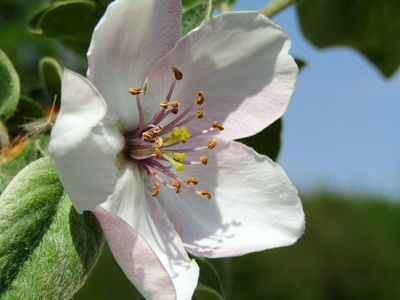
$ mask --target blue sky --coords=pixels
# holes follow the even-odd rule
[[[273,19],[282,26],[293,42],[291,55],[307,60],[309,64],[300,74],[295,93],[290,106],[284,117],[283,147],[278,161],[301,192],[308,193],[324,188],[348,194],[380,195],[392,200],[400,200],[400,71],[391,80],[385,80],[381,74],[363,57],[350,48],[340,47],[321,51],[313,47],[301,34],[294,8],[289,8]],[[256,0],[250,1],[239,0],[234,10],[259,9],[269,2]]]

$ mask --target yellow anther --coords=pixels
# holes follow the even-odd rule
[[[166,99],[165,101],[161,102],[160,105],[162,108],[166,109],[168,107],[169,103]]]
[[[181,71],[180,71],[175,67],[173,67],[172,70],[174,73],[176,80],[181,80],[183,77],[183,75]]]
[[[152,194],[150,195],[154,197],[155,196],[159,193],[160,190],[159,185],[158,183],[154,183],[154,190]]]
[[[155,142],[159,148],[163,146],[163,139],[160,137],[156,137],[155,140]]]
[[[190,184],[196,185],[198,184],[198,180],[196,178],[192,177],[191,177],[187,179],[187,184],[191,185]]]
[[[212,139],[207,145],[207,146],[209,149],[213,149],[216,145],[217,141],[216,139]]]
[[[203,165],[207,165],[208,161],[208,158],[205,156],[201,156],[200,159]]]
[[[161,133],[164,128],[164,127],[160,125],[158,126],[157,127],[153,129],[153,132],[157,134]]]
[[[137,88],[133,88],[129,89],[129,90],[128,92],[133,95],[138,95],[142,93],[143,91],[141,87]]]
[[[172,101],[170,104],[170,106],[174,108],[177,108],[182,104],[177,101]]]
[[[224,130],[224,127],[218,122],[216,121],[212,123],[212,127],[215,128],[219,129],[220,131]]]
[[[211,193],[210,192],[206,190],[201,190],[203,191],[200,191],[201,196],[206,197],[209,199],[211,199]]]
[[[204,93],[200,91],[199,93],[199,97],[201,97],[195,102],[199,105],[202,105],[204,101]]]
[[[159,148],[155,148],[155,154],[153,156],[154,159],[160,158],[159,157],[161,154],[161,150]]]
[[[202,119],[203,117],[204,109],[200,108],[202,109],[199,109],[197,113],[197,117],[198,119]]]
[[[146,131],[148,132],[143,132],[142,135],[146,141],[147,140],[152,139],[154,135],[154,133],[150,131]]]
[[[181,184],[179,182],[175,181],[174,181],[173,185],[176,189],[177,190],[174,192],[179,193],[181,192]]]

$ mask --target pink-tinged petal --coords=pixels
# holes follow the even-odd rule
[[[175,299],[175,291],[171,280],[167,272],[149,245],[142,236],[124,221],[117,216],[100,207],[98,207],[94,212],[100,223],[111,250],[116,260],[128,278],[147,299],[163,299],[161,300]]]
[[[175,47],[156,65],[149,76],[146,101],[150,107],[156,107],[165,97],[174,78],[171,68],[175,65],[183,74],[183,79],[177,83],[172,99],[182,102],[183,109],[198,98],[198,92],[202,91],[205,95],[204,110],[204,118],[190,123],[190,129],[203,128],[205,122],[210,124],[214,121],[222,122],[226,129],[220,135],[227,139],[234,139],[252,135],[262,130],[282,115],[289,104],[297,77],[298,69],[293,59],[288,53],[291,44],[289,39],[280,27],[265,17],[255,12],[240,12],[223,14],[208,20],[179,41]]]
[[[165,213],[158,203],[156,198],[150,196],[149,185],[144,186],[142,175],[136,166],[128,163],[122,171],[120,171],[115,192],[101,207],[121,218],[141,235],[149,245],[167,272],[172,281],[175,293],[171,295],[169,290],[165,289],[165,294],[163,299],[191,299],[191,298],[196,287],[199,274],[199,270],[197,265],[194,261],[190,260],[185,251],[181,240]]]
[[[49,150],[53,165],[77,211],[92,210],[99,204],[107,200],[108,196],[113,192],[116,182],[117,169],[115,164],[116,154],[124,148],[124,139],[113,123],[100,121],[106,116],[106,106],[100,95],[90,82],[83,77],[69,70],[65,70],[62,79],[62,101],[61,108],[51,134]]]
[[[96,27],[94,31],[88,54],[89,67],[87,76],[100,92],[109,107],[108,117],[121,120],[127,128],[137,125],[138,119],[136,103],[128,92],[129,88],[136,88],[142,86],[149,72],[160,58],[173,48],[181,33],[181,0],[117,0],[110,4],[105,14]]]
[[[267,157],[259,155],[252,149],[239,143],[219,139],[216,147],[208,152],[208,164],[204,166],[187,166],[182,176],[194,176],[199,182],[197,190],[208,190],[212,196],[210,200],[201,197],[182,188],[181,194],[177,195],[168,191],[160,191],[159,196],[160,203],[165,210],[184,243],[187,250],[197,256],[216,257],[235,256],[277,247],[291,245],[303,234],[305,223],[303,209],[296,189],[290,181],[282,168]],[[199,145],[206,144],[208,140],[199,141]],[[188,159],[199,159],[192,155],[188,155]]]

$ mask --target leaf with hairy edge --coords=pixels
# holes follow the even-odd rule
[[[186,35],[189,32],[193,29],[200,25],[202,22],[208,18],[208,9],[209,5],[206,3],[202,3],[194,6],[185,11],[182,16],[182,36]]]
[[[45,8],[33,17],[29,23],[29,28],[32,33],[58,39],[62,42],[69,48],[81,57],[86,59],[86,53],[89,46],[92,34],[95,26],[104,13],[106,7],[103,5],[97,4],[91,1],[68,1],[66,2],[56,2]]]
[[[2,300],[15,299],[69,299],[82,286],[99,255],[104,241],[100,226],[92,213],[86,212],[81,215],[76,212],[72,205],[51,165],[50,158],[43,158],[34,162],[22,170],[12,181],[0,197],[0,292]]]
[[[48,136],[37,136],[30,141],[17,156],[10,161],[2,163],[0,163],[0,195],[15,176],[26,166],[32,162],[46,155],[49,138]]]
[[[372,1],[358,0],[349,1],[347,0],[303,0],[298,3],[297,8],[297,12],[302,31],[308,40],[315,46],[319,48],[325,48],[339,46],[348,46],[358,51],[362,54],[380,70],[387,77],[391,77],[396,71],[400,65],[400,1],[396,0],[376,0]]]
[[[44,57],[39,63],[39,73],[42,81],[44,85],[48,96],[52,104],[55,97],[57,97],[57,102],[60,103],[61,87],[62,69],[58,62],[54,59],[50,57]]]
[[[12,64],[4,52],[0,50],[0,120],[5,120],[10,117],[13,113],[18,103],[20,91],[20,87],[19,78],[17,73]]]

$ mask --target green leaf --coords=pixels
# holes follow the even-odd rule
[[[220,276],[219,275],[215,268],[207,259],[195,257],[195,259],[200,269],[199,284],[200,284],[204,287],[207,287],[214,290],[218,294],[224,296],[224,292],[223,287]]]
[[[275,161],[277,160],[279,154],[281,142],[282,121],[283,120],[279,119],[273,123],[261,132],[253,136],[238,140],[250,147],[251,147],[256,151],[261,154],[267,155],[270,158]]]
[[[41,79],[44,84],[46,91],[51,103],[53,103],[54,98],[57,97],[57,102],[60,103],[61,87],[62,71],[61,67],[58,62],[54,58],[46,57],[40,60],[39,67],[39,72]]]
[[[33,17],[29,23],[29,28],[32,33],[58,39],[82,58],[86,58],[86,52],[89,46],[92,34],[95,26],[103,14],[105,9],[104,5],[99,5],[91,1],[79,1],[55,2],[41,11],[37,15]]]
[[[217,8],[222,12],[224,12],[231,11],[235,5],[237,1],[238,0],[216,0],[215,3]]]
[[[19,78],[17,73],[12,64],[4,52],[0,50],[0,119],[4,120],[10,117],[14,111],[17,106],[19,98],[20,91],[20,87]]]
[[[306,67],[308,65],[307,61],[304,60],[299,58],[294,58],[297,65],[299,69],[300,72],[304,67]]]
[[[387,77],[393,76],[400,64],[400,1],[396,0],[376,0],[372,1],[358,0],[349,1],[347,0],[304,0],[299,2],[297,7],[297,11],[301,28],[306,38],[315,46],[319,48],[324,48],[338,46],[348,46],[358,51],[362,54],[380,70]]]
[[[16,109],[14,112],[13,116],[9,118],[6,122],[6,126],[7,126],[9,130],[17,129],[20,126],[38,119],[44,117],[45,113],[41,105],[30,97],[21,95]]]
[[[97,259],[104,241],[100,226],[92,213],[78,214],[72,205],[51,165],[50,158],[42,158],[29,165],[18,174],[9,185],[0,198],[0,293],[3,299],[69,299],[81,287]]]
[[[208,18],[208,9],[209,5],[206,3],[200,3],[190,8],[183,13],[182,18],[182,36],[186,35],[189,32],[194,28],[198,26],[205,20]]]
[[[184,8],[188,8],[194,5],[195,4],[203,3],[207,3],[209,1],[207,0],[182,0],[182,5]]]
[[[193,299],[196,300],[223,300],[225,299],[214,290],[210,288],[199,283],[194,293]]]
[[[0,195],[15,176],[26,166],[32,162],[46,155],[47,151],[47,147],[49,140],[49,136],[37,136],[29,142],[25,147],[15,158],[8,162],[0,163]]]

